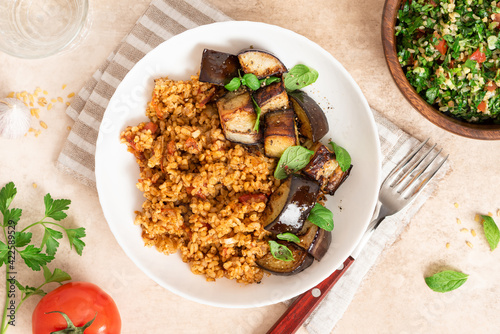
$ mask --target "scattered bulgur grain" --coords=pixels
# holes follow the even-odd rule
[[[471,242],[467,241],[466,242],[467,246],[470,246],[468,247],[473,248],[473,244]]]
[[[34,95],[33,94],[29,94],[29,101],[32,103],[34,103]]]
[[[14,98],[15,94],[15,92],[10,92],[7,96],[7,98]]]
[[[455,208],[458,208],[459,206],[459,205],[456,201],[454,204]]]
[[[66,102],[66,105],[69,106],[70,106],[70,102]]]
[[[30,107],[34,107],[34,103],[32,102],[30,102],[29,105]]]
[[[492,217],[493,215],[493,213],[492,212],[488,212],[488,216]]]
[[[57,99],[56,98],[52,98],[51,101],[52,103],[56,103],[57,101]]]
[[[35,95],[39,94],[42,90],[40,87],[37,87],[34,92]]]
[[[30,127],[28,131],[31,132],[35,132],[35,129],[31,127]]]
[[[20,93],[16,93],[16,97],[18,100],[22,100]]]
[[[450,242],[446,243],[446,248],[449,249],[450,247],[450,243],[448,243]]]
[[[32,185],[35,190],[37,188],[37,184],[35,183],[32,184]]]
[[[49,128],[48,127],[47,124],[43,121],[40,121],[40,125],[45,129]]]
[[[66,97],[71,98],[76,95],[75,94],[73,91],[72,93],[68,94],[69,95]]]
[[[456,222],[457,224],[461,224],[461,220],[458,218],[456,218]]]
[[[473,229],[471,229],[471,235],[474,237],[477,235],[475,230]]]
[[[48,93],[45,89],[43,92],[44,95],[48,95]]]
[[[20,93],[20,96],[24,98],[25,97],[26,97],[28,93],[25,91],[24,91]]]
[[[47,110],[51,110],[53,105],[52,104],[51,102],[47,107]]]
[[[63,102],[63,98],[62,97],[58,97],[57,100],[58,101],[62,103]]]
[[[63,91],[67,86],[66,84],[63,84],[62,87]]]
[[[497,216],[500,217],[500,209],[498,209],[497,212]]]
[[[481,218],[479,214],[476,214],[474,219],[476,222],[480,222],[481,220]]]
[[[464,232],[468,232],[470,231],[466,228],[463,228],[459,231]]]
[[[31,116],[35,116],[34,109],[30,109]]]
[[[71,126],[67,126],[67,130],[71,130]]]

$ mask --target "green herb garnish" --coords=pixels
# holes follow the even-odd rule
[[[259,81],[261,86],[266,86],[271,84],[275,82],[280,82],[281,80],[281,79],[277,77],[272,76],[267,78],[261,79]]]
[[[4,334],[9,325],[15,325],[15,314],[23,302],[34,294],[43,296],[47,293],[42,289],[44,285],[55,282],[60,283],[71,279],[70,275],[62,270],[57,268],[52,272],[47,266],[54,258],[59,246],[58,240],[63,238],[63,233],[55,229],[47,227],[47,225],[55,226],[65,232],[69,240],[70,247],[75,249],[80,256],[85,245],[82,239],[86,234],[84,228],[67,228],[56,222],[62,220],[67,217],[66,212],[69,208],[71,201],[66,199],[53,199],[49,193],[44,197],[45,213],[42,219],[26,227],[20,231],[16,231],[23,210],[17,208],[9,208],[17,193],[14,183],[10,182],[0,190],[0,212],[3,217],[1,225],[5,242],[0,241],[0,266],[5,265],[7,287],[15,285],[20,292],[16,309],[7,315],[7,310],[14,302],[13,293],[6,293],[3,316],[0,331]],[[34,271],[43,270],[44,282],[37,287],[25,286],[16,279],[16,256],[16,252],[27,266]],[[44,230],[43,238],[39,246],[32,243],[33,232],[26,231],[40,225]]]
[[[241,84],[244,85],[253,90],[256,90],[260,88],[260,84],[259,80],[256,75],[255,75],[251,73],[247,73],[246,75],[245,73],[241,79]]]
[[[308,218],[307,218],[310,222],[327,231],[332,231],[334,227],[333,214],[331,211],[319,203],[316,203],[310,212]]]
[[[482,215],[483,221],[483,227],[485,235],[490,247],[491,251],[492,251],[497,248],[498,244],[500,240],[500,231],[493,218],[487,215]]]
[[[305,148],[301,146],[289,146],[283,153],[279,161],[275,171],[274,176],[277,179],[284,179],[290,174],[298,171],[305,167],[309,163],[310,159],[314,152]]]
[[[241,85],[241,81],[239,77],[233,77],[230,82],[223,87],[229,91],[234,91],[238,89]]]
[[[281,240],[284,240],[296,243],[300,243],[300,238],[298,237],[294,234],[289,232],[285,232],[285,233],[278,234],[276,237]]]
[[[343,172],[347,171],[350,168],[351,164],[351,158],[349,153],[342,147],[333,142],[329,142],[332,147],[336,156],[336,159]]]
[[[259,131],[260,121],[260,117],[262,112],[260,107],[258,105],[253,96],[251,96],[252,102],[253,100],[254,107],[256,114],[256,119],[253,130],[258,132]]]
[[[450,270],[445,270],[447,271],[442,271],[424,279],[428,287],[437,292],[448,292],[454,290],[458,288],[466,282],[468,275],[463,273]]]
[[[270,250],[273,257],[279,260],[286,261],[293,261],[294,259],[293,254],[289,248],[275,241],[271,240],[269,240]]]
[[[284,83],[285,87],[288,91],[292,91],[303,88],[315,82],[319,78],[319,73],[314,69],[305,65],[301,64],[296,64],[293,68],[283,75],[284,77]]]

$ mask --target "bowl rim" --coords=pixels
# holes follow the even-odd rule
[[[395,27],[398,10],[402,0],[386,0],[383,11],[381,28],[382,42],[386,61],[392,77],[402,94],[413,107],[428,120],[435,125],[454,134],[473,139],[488,140],[500,140],[500,125],[490,124],[480,124],[470,123],[453,118],[437,110],[427,103],[416,91],[407,79],[399,63],[396,50]]]

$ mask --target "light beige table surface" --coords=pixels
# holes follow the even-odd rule
[[[427,122],[406,102],[393,82],[385,63],[381,42],[380,27],[383,0],[314,0],[306,1],[244,0],[209,0],[234,19],[260,21],[285,27],[303,35],[322,46],[344,65],[361,88],[370,105],[408,132],[421,140],[431,136],[450,156],[453,169],[394,245],[386,249],[375,268],[370,272],[344,316],[334,329],[335,333],[500,333],[500,250],[490,252],[480,225],[474,218],[474,214],[492,212],[499,223],[496,213],[500,206],[500,142],[475,141],[450,134]],[[96,193],[56,170],[55,163],[72,122],[64,112],[64,104],[58,103],[51,111],[43,110],[40,117],[49,127],[45,131],[34,118],[31,126],[42,131],[38,138],[32,133],[19,140],[0,139],[0,187],[11,180],[16,183],[19,193],[15,204],[25,210],[21,223],[26,225],[41,216],[43,209],[43,195],[50,192],[54,198],[70,198],[72,202],[66,224],[86,227],[88,235],[85,240],[87,246],[82,257],[75,255],[63,241],[53,265],[63,268],[77,280],[94,282],[111,294],[119,307],[123,322],[123,333],[264,333],[286,309],[284,303],[256,309],[221,309],[202,305],[179,297],[155,284],[132,263],[117,244],[103,216]],[[33,90],[38,86],[48,91],[50,97],[66,96],[71,92],[77,92],[128,31],[147,6],[148,0],[91,1],[92,26],[86,39],[71,51],[42,60],[21,60],[0,53],[0,96],[5,96],[11,91]],[[468,282],[458,290],[445,294],[435,293],[426,287],[423,277],[439,270],[451,268],[470,274]],[[17,324],[9,333],[30,333],[31,313],[39,298],[33,297],[23,305],[17,317]],[[20,271],[17,278],[25,284],[35,284],[40,278],[27,271]],[[476,229],[477,237],[459,230],[463,228]],[[466,240],[475,246],[471,249],[466,244]],[[456,218],[461,218],[461,226],[456,223]],[[307,333],[303,327],[298,333]]]

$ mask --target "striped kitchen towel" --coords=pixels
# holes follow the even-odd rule
[[[57,167],[73,176],[82,183],[95,188],[95,151],[99,128],[106,108],[116,89],[127,73],[144,55],[169,38],[186,30],[197,26],[232,19],[206,4],[201,0],[153,0],[146,11],[137,22],[130,33],[107,59],[80,91],[66,113],[76,121],[57,160]],[[357,289],[368,271],[373,267],[384,248],[393,243],[413,216],[420,208],[437,186],[438,182],[431,182],[424,193],[402,213],[390,218],[377,230],[360,256],[305,323],[305,328],[312,334],[330,333],[337,321],[341,318],[354,296]],[[383,159],[382,164],[382,176],[386,175],[395,165],[418,141],[397,127],[377,112],[373,110],[378,130]],[[442,178],[450,168],[447,163],[435,180]]]
[[[56,163],[57,167],[71,175],[81,182],[95,189],[95,153],[99,127],[108,104],[118,85],[132,68],[144,55],[169,38],[184,31],[198,26],[232,19],[200,0],[153,0],[145,13],[141,16],[129,34],[86,83],[76,96],[72,104],[67,108],[66,112],[75,122]]]

